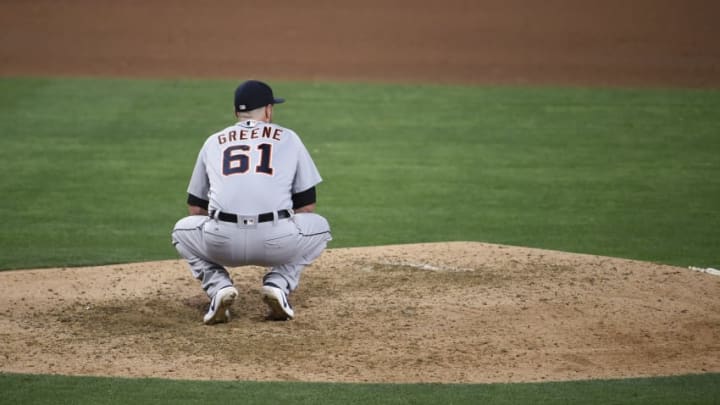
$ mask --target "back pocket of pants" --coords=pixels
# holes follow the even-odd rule
[[[297,254],[297,239],[296,234],[292,233],[285,234],[278,235],[266,240],[264,244],[265,248],[265,257],[267,262],[274,264],[288,264],[291,259]]]
[[[214,225],[210,223],[206,223],[204,227],[203,232],[203,236],[204,240],[207,245],[218,246],[223,246],[229,243],[231,238],[221,233],[219,229]]]

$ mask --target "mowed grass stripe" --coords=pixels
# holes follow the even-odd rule
[[[84,404],[103,405],[137,403],[148,404],[203,404],[208,402],[254,404],[268,404],[275,403],[324,405],[377,404],[539,404],[644,404],[648,405],[679,404],[715,404],[720,394],[720,374],[689,375],[657,378],[512,384],[352,384],[281,382],[225,382],[83,377],[7,374],[0,374],[1,403],[66,404]]]

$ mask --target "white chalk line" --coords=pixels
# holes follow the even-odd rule
[[[709,274],[717,276],[720,276],[720,270],[712,268],[704,268],[692,266],[687,267],[691,270]]]
[[[384,261],[377,263],[382,265],[397,266],[402,266],[414,268],[421,270],[432,271],[460,272],[470,271],[474,271],[474,269],[463,268],[449,267],[439,267],[425,263],[421,263],[401,261],[399,262]]]

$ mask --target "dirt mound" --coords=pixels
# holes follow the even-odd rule
[[[720,371],[720,277],[680,268],[635,261],[486,244],[461,242],[328,250],[305,274],[300,289],[291,296],[298,318],[288,322],[267,322],[258,289],[264,269],[253,266],[230,270],[241,293],[232,310],[234,317],[231,323],[207,327],[200,322],[209,302],[181,260],[95,267],[0,272],[0,370],[8,372],[157,377],[194,379],[285,380],[362,382],[483,382],[532,381],[641,376]]]

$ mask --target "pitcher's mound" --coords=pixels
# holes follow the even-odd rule
[[[0,372],[45,373],[200,379],[282,380],[364,382],[511,382],[643,376],[720,371],[720,277],[675,267],[603,257],[478,243],[458,242],[328,250],[304,275],[300,288],[291,297],[298,318],[288,322],[267,322],[259,291],[264,269],[256,267],[230,269],[241,294],[232,309],[234,317],[230,323],[207,327],[200,321],[209,302],[181,260],[82,268],[0,272]]]

